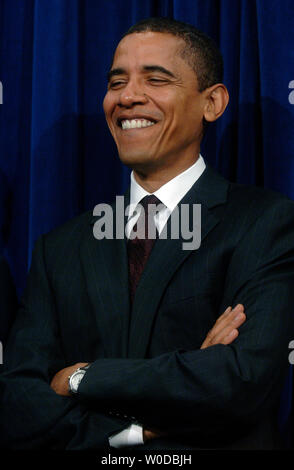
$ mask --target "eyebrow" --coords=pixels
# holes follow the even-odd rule
[[[110,70],[107,74],[107,81],[109,82],[112,77],[112,76],[121,75],[126,73],[125,69],[121,68],[117,68]]]
[[[144,65],[141,69],[145,72],[160,72],[173,78],[177,78],[176,77],[172,72],[165,68],[159,65]],[[125,69],[121,68],[117,68],[110,70],[107,75],[107,79],[109,83],[110,80],[113,76],[122,75],[127,73]]]
[[[173,78],[176,78],[174,74],[172,72],[165,68],[159,65],[147,65],[142,67],[144,71],[155,72],[160,72],[169,76]]]

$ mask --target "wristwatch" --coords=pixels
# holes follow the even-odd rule
[[[78,388],[80,384],[80,383],[84,376],[87,370],[90,366],[90,364],[86,365],[77,369],[73,372],[73,374],[68,377],[69,387],[70,392],[74,394],[78,392]]]

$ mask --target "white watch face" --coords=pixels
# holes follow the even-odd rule
[[[77,371],[71,376],[70,381],[70,387],[72,391],[76,392],[81,381],[85,373],[85,371],[81,370],[82,371]]]

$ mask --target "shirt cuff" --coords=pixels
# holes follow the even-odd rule
[[[109,443],[111,447],[118,448],[136,445],[144,444],[143,437],[143,427],[139,425],[135,424],[131,424],[129,427],[110,437],[109,438]]]

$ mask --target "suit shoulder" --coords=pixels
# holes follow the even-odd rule
[[[291,210],[294,210],[294,201],[290,199],[286,196],[278,192],[260,187],[252,185],[245,185],[233,183],[229,183],[228,200],[232,205],[238,205],[239,209],[243,206],[249,208],[258,212],[273,209],[287,207]]]
[[[46,234],[46,238],[49,240],[56,237],[68,236],[69,232],[76,232],[83,231],[84,227],[88,226],[90,224],[93,213],[92,209],[87,211],[68,220],[61,225],[55,228]]]
[[[80,241],[87,228],[91,229],[92,209],[70,219],[59,226],[53,229],[39,238],[36,243],[35,248],[42,242],[43,242],[46,251],[54,251],[59,249],[63,250],[67,250],[67,247],[72,246],[76,246]]]
[[[231,182],[209,165],[208,164],[206,170],[197,182],[195,188],[196,197],[209,207],[215,207],[219,205],[225,204],[226,210],[230,211],[237,216],[242,216],[250,211],[253,217],[264,211],[279,207],[288,207],[291,212],[294,206],[294,201],[279,192],[253,185],[236,183]]]

